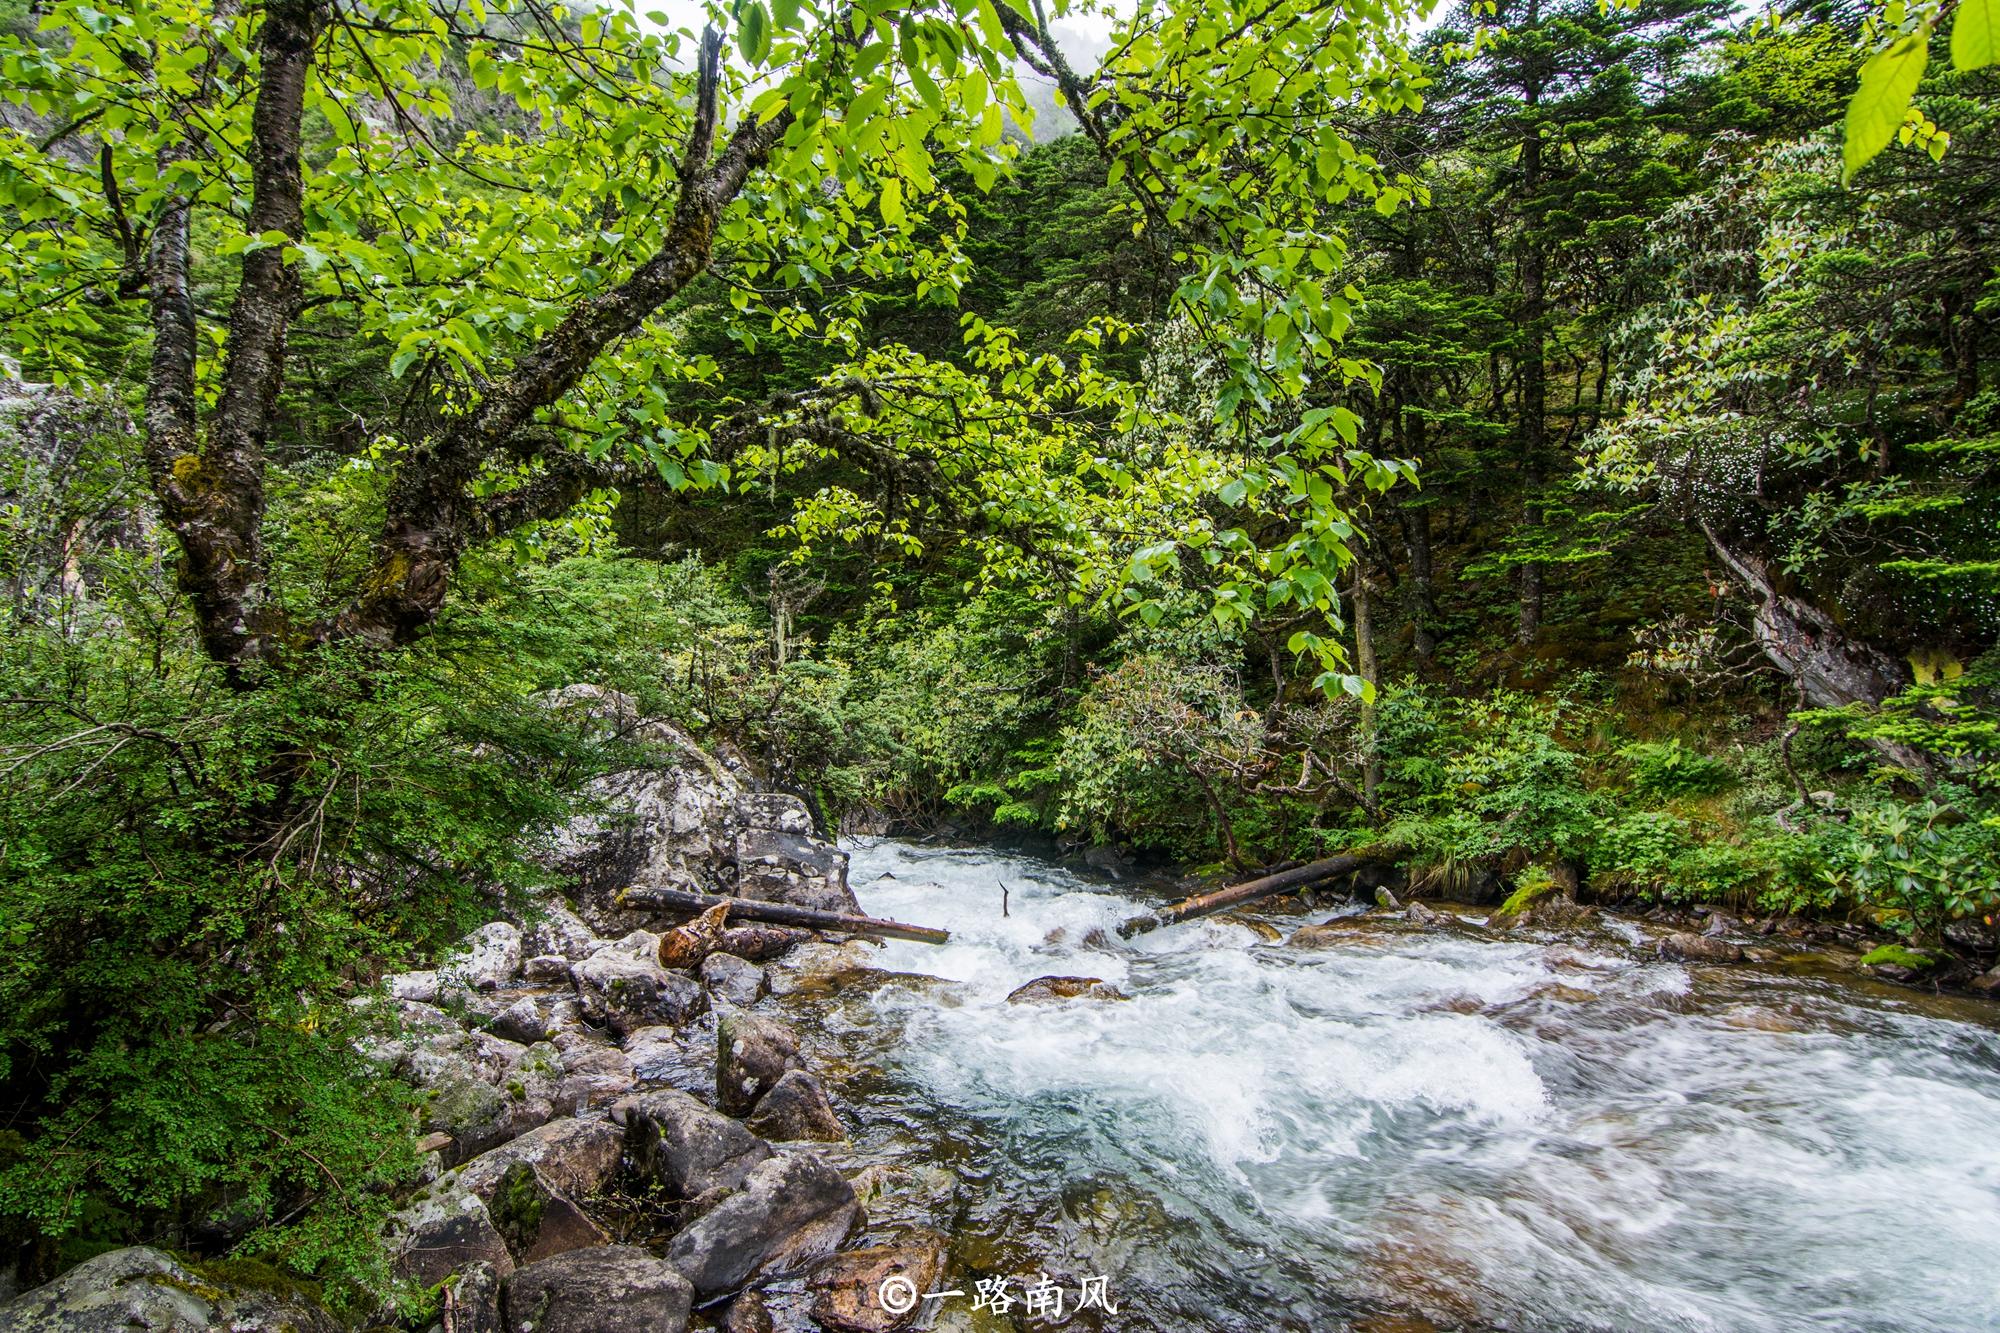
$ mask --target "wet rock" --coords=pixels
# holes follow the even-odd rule
[[[719,1333],[775,1333],[775,1323],[761,1293],[751,1288],[738,1296],[725,1307],[718,1323]]]
[[[1661,956],[1684,961],[1722,963],[1734,963],[1742,960],[1742,950],[1734,944],[1716,937],[1682,932],[1668,934],[1659,941],[1658,950]]]
[[[766,976],[764,969],[747,960],[725,952],[712,952],[701,962],[699,974],[712,999],[740,1006],[752,1005],[765,992]]]
[[[755,962],[764,962],[777,958],[812,938],[811,932],[805,930],[764,924],[747,924],[731,927],[724,932],[719,944],[719,951]]]
[[[516,926],[504,921],[496,921],[481,927],[466,937],[458,951],[438,968],[440,985],[447,987],[455,985],[468,990],[484,992],[496,990],[512,981],[518,973],[523,955],[521,932]]]
[[[848,854],[817,838],[770,829],[751,828],[738,835],[734,850],[739,877],[735,893],[747,899],[784,903],[826,911],[859,914],[859,904],[847,883]]]
[[[911,1160],[903,1164],[876,1162],[856,1173],[850,1181],[872,1225],[944,1231],[951,1229],[962,1200],[963,1186],[959,1176],[948,1168],[921,1160],[919,1145],[911,1145]]]
[[[1114,879],[1121,879],[1132,864],[1132,859],[1113,846],[1093,846],[1084,851],[1082,858],[1085,865]]]
[[[514,1270],[513,1256],[482,1200],[471,1193],[455,1192],[424,1199],[392,1216],[389,1224],[391,1263],[396,1275],[428,1288],[475,1263],[488,1263],[502,1277]]]
[[[762,1097],[746,1123],[751,1132],[773,1141],[841,1141],[848,1137],[845,1128],[818,1080],[804,1070],[785,1072]]]
[[[133,1247],[97,1255],[46,1284],[19,1295],[0,1306],[0,1333],[125,1333],[129,1330],[146,1330],[150,1333],[202,1333],[209,1329],[251,1333],[339,1333],[339,1322],[298,1293],[219,1281],[155,1248]]]
[[[1010,1003],[1041,1003],[1080,998],[1100,1000],[1122,1000],[1129,999],[1116,986],[1094,977],[1060,976],[1045,976],[1031,980],[1009,994],[1006,1000]]]
[[[1354,915],[1333,918],[1325,922],[1303,926],[1293,931],[1286,941],[1287,947],[1315,949],[1339,946],[1364,938],[1375,930],[1375,923],[1362,916]]]
[[[1974,992],[1985,995],[2000,995],[2000,965],[1974,978],[1969,984],[1969,988]]]
[[[785,1153],[762,1162],[750,1172],[739,1189],[673,1238],[666,1260],[692,1283],[697,1293],[705,1296],[735,1289],[757,1273],[793,1271],[834,1251],[861,1220],[861,1210],[851,1186],[839,1172],[814,1153]]]
[[[716,1091],[718,1104],[726,1113],[739,1116],[748,1114],[786,1072],[800,1067],[797,1039],[787,1027],[773,1020],[741,1011],[731,1011],[720,1016],[717,1023]]]
[[[1386,884],[1375,888],[1373,898],[1377,906],[1385,910],[1400,910],[1402,905],[1392,890]]]
[[[1897,944],[1886,944],[1872,950],[1859,959],[1859,965],[1864,972],[1884,979],[1901,982],[1914,981],[1935,969],[1939,960],[1932,955]]]
[[[472,1265],[442,1289],[444,1327],[452,1333],[505,1333],[505,1323],[501,1308],[501,1277],[490,1265],[482,1262]]]
[[[808,1284],[813,1294],[812,1317],[825,1328],[843,1333],[887,1333],[914,1325],[927,1308],[920,1295],[936,1289],[944,1268],[945,1248],[942,1238],[934,1234],[917,1234],[897,1242],[843,1252],[827,1260],[815,1270]],[[917,1299],[900,1312],[887,1309],[880,1296],[883,1284],[896,1276],[906,1280]]]
[[[606,946],[574,966],[573,973],[585,1018],[594,1023],[606,1025],[621,1033],[654,1024],[681,1024],[706,1009],[706,996],[698,983],[687,975],[664,968],[657,961],[658,937],[644,931],[634,931],[613,945]]]
[[[686,1328],[693,1293],[689,1283],[671,1266],[635,1246],[614,1245],[568,1252],[523,1268],[505,1280],[503,1303],[510,1333],[679,1333]]]
[[[626,1053],[638,1082],[643,1087],[668,1087],[703,1095],[711,1095],[714,1084],[714,1040],[694,1025],[682,1030],[661,1026],[640,1029],[626,1038]]]
[[[492,1185],[486,1203],[488,1214],[518,1265],[526,1265],[569,1251],[608,1244],[612,1238],[574,1200],[550,1184],[533,1166],[521,1160],[506,1165]]]
[[[551,1020],[553,1046],[561,1052],[565,1073],[553,1097],[561,1113],[575,1115],[605,1107],[633,1090],[638,1081],[633,1061],[618,1047],[584,1027],[568,1025],[559,1011]]]
[[[446,1076],[431,1083],[420,1122],[421,1128],[450,1134],[454,1148],[445,1154],[447,1161],[458,1162],[479,1155],[550,1120],[555,1110],[553,1098],[515,1097],[510,1091],[471,1075]]]
[[[1216,917],[1216,920],[1241,927],[1250,931],[1262,941],[1274,943],[1283,939],[1282,932],[1267,922],[1235,913]]]
[[[708,1191],[738,1187],[755,1167],[771,1157],[771,1149],[740,1123],[704,1105],[685,1092],[663,1089],[626,1098],[613,1107],[613,1119],[624,1126],[626,1142],[636,1171],[643,1179],[661,1186],[677,1199],[692,1199]]]
[[[1705,936],[1713,937],[1739,932],[1743,929],[1742,924],[1729,914],[1719,911],[1712,911],[1707,917],[1700,933]]]
[[[1405,919],[1411,925],[1426,929],[1434,929],[1455,923],[1455,919],[1426,906],[1422,902],[1413,900],[1408,906],[1405,912]]]
[[[682,971],[696,968],[719,947],[720,938],[725,930],[729,908],[728,903],[720,903],[703,912],[692,921],[670,928],[661,934],[658,949],[658,960],[663,967]]]

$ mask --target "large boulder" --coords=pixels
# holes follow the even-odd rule
[[[706,995],[698,981],[684,973],[660,966],[658,959],[659,937],[645,931],[634,931],[574,965],[573,975],[584,1016],[593,1023],[608,1026],[622,1034],[650,1025],[684,1023],[707,1008]]]
[[[525,1163],[556,1188],[575,1198],[584,1198],[599,1191],[617,1172],[623,1155],[624,1136],[616,1125],[602,1120],[569,1119],[550,1122],[476,1158],[444,1180],[485,1196],[511,1165]]]
[[[509,1333],[681,1333],[686,1327],[693,1293],[689,1283],[673,1267],[635,1246],[615,1245],[565,1253],[520,1269],[505,1281],[503,1302]]]
[[[596,904],[632,883],[697,892],[723,893],[734,891],[733,861],[743,783],[679,729],[664,721],[640,717],[631,698],[591,685],[572,685],[543,698],[550,708],[593,738],[634,746],[641,760],[592,782],[585,792],[596,810],[572,820],[556,833],[545,859],[551,868],[573,885],[587,916]]]
[[[734,856],[739,876],[736,894],[747,899],[783,903],[826,911],[859,914],[860,906],[847,881],[848,854],[814,836],[756,827],[744,829],[735,840]]]
[[[801,1067],[797,1040],[791,1030],[774,1020],[738,1010],[722,1014],[717,1022],[716,1094],[719,1107],[730,1115],[748,1115],[786,1072]]]
[[[628,1098],[613,1106],[613,1117],[625,1125],[626,1141],[636,1171],[649,1182],[659,1185],[677,1199],[692,1199],[712,1189],[739,1187],[752,1170],[772,1155],[770,1147],[738,1122],[704,1105],[687,1093],[663,1088]]]
[[[338,1333],[341,1325],[300,1290],[282,1282],[250,1284],[221,1280],[188,1266],[156,1248],[132,1247],[95,1256],[48,1283],[0,1305],[0,1333],[205,1333],[209,1330],[228,1330],[232,1333]]]
[[[1682,961],[1728,963],[1741,962],[1744,956],[1740,947],[1724,939],[1713,936],[1678,932],[1667,935],[1659,941],[1658,950],[1661,956]]]
[[[501,1276],[513,1271],[515,1262],[511,1251],[483,1201],[469,1192],[454,1192],[427,1197],[392,1216],[389,1225],[391,1263],[396,1275],[428,1288],[477,1263],[487,1263]]]
[[[851,1186],[838,1170],[813,1153],[787,1152],[760,1163],[746,1176],[740,1189],[722,1200],[673,1239],[665,1258],[704,1297],[734,1290],[759,1272],[787,1273],[834,1252],[862,1219],[862,1211]]]

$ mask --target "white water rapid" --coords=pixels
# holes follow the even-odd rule
[[[829,1036],[881,1071],[870,1099],[966,1182],[954,1227],[957,1250],[1068,1275],[1106,1274],[1118,1315],[1091,1313],[1068,1326],[1105,1329],[1942,1330],[2000,1329],[2000,1023],[1988,1009],[1798,967],[1697,968],[1659,960],[1636,922],[1571,940],[1409,928],[1392,916],[1329,949],[1290,948],[1241,923],[1195,922],[1122,942],[1114,926],[1154,899],[1023,857],[886,842],[855,844],[851,880],[866,912],[951,928],[950,945],[891,944],[872,966],[948,978],[955,986],[883,986],[829,1007]],[[1045,974],[1098,976],[1131,998],[1009,1005],[1010,990]],[[1258,919],[1287,933],[1312,917],[1274,913]]]

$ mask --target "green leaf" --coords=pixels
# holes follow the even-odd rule
[[[1928,28],[1905,34],[1869,59],[1860,71],[1860,83],[1846,114],[1843,183],[1849,180],[1891,142],[1903,121],[1928,60]]]
[[[2000,63],[2000,0],[1960,0],[1952,31],[1950,49],[1954,67],[1961,71],[1969,71]]]
[[[768,51],[768,17],[761,0],[751,0],[741,7],[737,38],[738,48],[744,59],[753,66],[761,64]]]

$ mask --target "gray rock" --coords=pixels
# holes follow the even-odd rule
[[[340,1325],[330,1314],[296,1296],[213,1281],[156,1248],[132,1247],[95,1256],[51,1281],[0,1305],[0,1333],[204,1333],[208,1330],[228,1330],[232,1333],[338,1333]]]
[[[740,1006],[749,1006],[762,996],[766,987],[766,976],[763,968],[747,960],[728,953],[711,953],[702,963],[699,972],[702,982],[713,999]]]
[[[442,1289],[444,1327],[451,1333],[505,1333],[505,1324],[501,1309],[501,1278],[491,1265],[482,1262],[471,1265]]]
[[[775,1333],[776,1325],[761,1293],[753,1288],[741,1293],[723,1309],[718,1325],[719,1333]]]
[[[814,835],[816,831],[809,811],[803,800],[789,793],[757,792],[744,795],[736,803],[736,814],[745,827],[805,836]]]
[[[623,1034],[655,1023],[681,1024],[706,1009],[707,998],[699,983],[687,975],[661,967],[657,960],[658,937],[646,931],[634,931],[613,945],[606,946],[574,966],[573,972],[584,1015],[591,1022],[606,1025]]]
[[[544,697],[543,702],[593,738],[620,739],[647,751],[646,762],[595,780],[585,789],[596,810],[572,820],[556,833],[542,860],[574,885],[583,916],[595,921],[615,915],[606,901],[620,889],[635,883],[712,893],[734,893],[734,839],[742,826],[736,804],[744,792],[742,781],[670,723],[640,717],[631,698],[594,686],[574,685]]]
[[[626,1144],[639,1176],[664,1188],[676,1198],[691,1199],[713,1189],[738,1187],[754,1168],[771,1156],[770,1148],[738,1122],[706,1106],[684,1092],[662,1089],[626,1098],[613,1107],[613,1118],[625,1126]]]
[[[847,1139],[846,1130],[820,1083],[809,1073],[796,1069],[787,1072],[764,1094],[746,1123],[749,1130],[764,1138],[776,1141],[815,1141],[832,1142]]]
[[[837,1170],[813,1153],[786,1153],[762,1162],[749,1173],[741,1187],[676,1236],[667,1251],[667,1262],[691,1281],[697,1293],[707,1296],[733,1290],[761,1272],[791,1272],[836,1250],[861,1220],[862,1210],[849,1183]]]
[[[1978,994],[1991,995],[2000,994],[2000,966],[1996,966],[1973,979],[1969,984],[1969,988]]]
[[[638,1083],[644,1087],[670,1087],[686,1092],[706,1095],[712,1092],[714,1076],[714,1042],[696,1024],[685,1029],[657,1026],[637,1030],[626,1037],[625,1050]]]
[[[518,974],[523,955],[521,931],[506,921],[496,921],[481,927],[466,937],[458,951],[438,967],[439,985],[448,987],[455,984],[469,990],[485,992],[495,990],[510,983]]]
[[[747,899],[784,903],[827,911],[858,914],[860,907],[847,882],[848,854],[817,838],[769,829],[751,828],[737,835],[733,852],[739,875],[736,894]]]
[[[510,1333],[679,1333],[686,1328],[693,1293],[690,1284],[672,1267],[635,1246],[614,1245],[568,1252],[520,1269],[505,1281],[503,1303]]]
[[[797,1040],[793,1033],[779,1022],[741,1011],[731,1011],[720,1015],[717,1022],[716,1090],[718,1106],[727,1113],[740,1116],[752,1111],[761,1097],[788,1071],[800,1067]]]
[[[476,1263],[488,1263],[503,1277],[515,1268],[513,1256],[482,1200],[470,1193],[452,1193],[423,1199],[390,1218],[391,1263],[396,1275],[428,1288]]]
[[[523,996],[499,1011],[491,1021],[491,1032],[498,1037],[518,1043],[531,1044],[546,1041],[552,1034],[549,1026],[552,1004],[549,996]]]
[[[440,987],[438,973],[432,969],[384,976],[383,983],[388,995],[395,1000],[417,1002],[427,1004],[435,1003],[439,995]]]
[[[522,940],[524,952],[532,956],[559,957],[568,961],[576,961],[589,956],[604,944],[581,918],[565,904],[550,899],[535,904],[524,925]]]
[[[625,1136],[616,1124],[601,1120],[566,1119],[547,1123],[469,1162],[440,1182],[440,1188],[469,1190],[487,1199],[508,1167],[519,1162],[528,1165],[555,1188],[574,1198],[584,1198],[601,1190],[617,1172],[623,1156]]]
[[[1666,935],[1659,941],[1658,950],[1661,956],[1684,961],[1732,963],[1743,961],[1743,951],[1734,944],[1716,937],[1682,932]]]
[[[570,981],[571,960],[560,954],[541,954],[526,959],[522,966],[522,975],[525,980],[542,984],[561,984]]]

